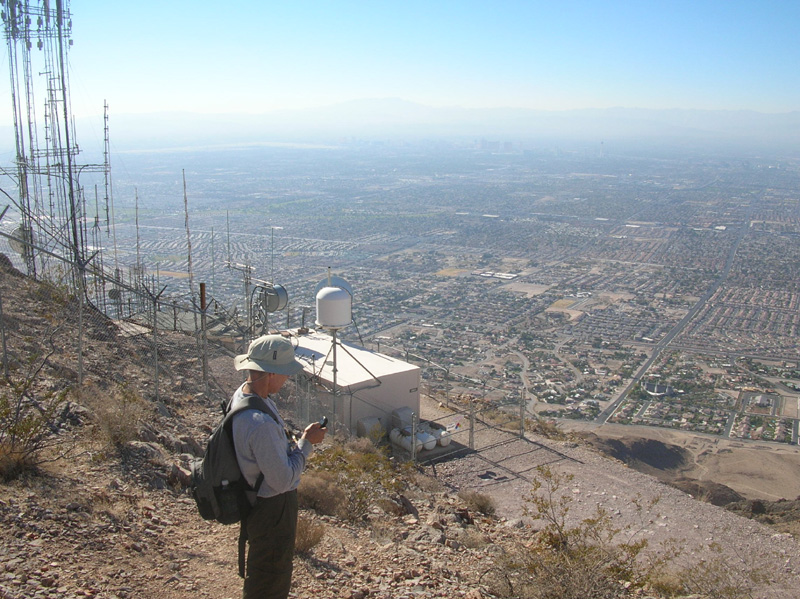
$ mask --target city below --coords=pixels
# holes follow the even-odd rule
[[[187,297],[190,231],[192,280],[205,282],[216,309],[246,313],[245,278],[280,284],[289,292],[288,313],[271,316],[278,328],[313,321],[314,288],[329,271],[352,284],[354,325],[340,332],[341,337],[384,352],[400,352],[423,367],[423,391],[446,400],[469,397],[498,407],[525,402],[529,410],[545,417],[656,426],[735,438],[797,443],[800,414],[800,166],[797,161],[680,148],[667,152],[604,144],[572,150],[502,142],[379,144],[351,140],[334,147],[255,146],[121,154],[114,158],[115,260],[129,267],[139,260],[156,283],[174,297]],[[104,234],[103,245],[109,255],[111,234]]]

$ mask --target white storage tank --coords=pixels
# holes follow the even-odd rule
[[[436,437],[424,431],[417,432],[417,439],[423,446],[424,450],[430,450],[434,449],[437,443]]]
[[[416,452],[423,450],[423,443],[419,438],[412,440],[411,434],[396,428],[393,428],[390,432],[390,441],[408,451],[412,451],[412,442]]]
[[[404,429],[411,426],[414,413],[412,409],[407,406],[393,410],[391,414],[391,424],[392,428]]]
[[[385,436],[385,428],[380,418],[378,417],[369,417],[358,420],[357,425],[357,437],[366,437],[377,442]]]

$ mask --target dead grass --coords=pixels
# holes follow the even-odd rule
[[[149,412],[147,404],[137,392],[126,386],[120,385],[110,393],[95,387],[90,387],[80,390],[77,394],[77,400],[88,408],[92,412],[100,442],[115,447],[121,447],[137,438],[140,427],[145,420]]]
[[[295,550],[297,554],[304,556],[308,555],[322,540],[325,534],[325,526],[302,514],[298,516],[296,533]]]
[[[313,510],[319,514],[326,515],[335,515],[341,512],[346,502],[346,497],[344,493],[338,486],[335,475],[325,471],[314,470],[304,473],[298,488],[298,500],[300,507]]]

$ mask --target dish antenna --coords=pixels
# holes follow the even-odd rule
[[[10,247],[27,261],[33,254],[33,246],[34,238],[32,230],[24,225],[21,225],[13,231],[9,240]]]
[[[279,311],[286,307],[288,303],[288,294],[286,290],[283,286],[274,284],[260,284],[255,287],[253,293],[253,304],[256,321],[261,325],[261,330],[262,334],[268,331],[268,314]]]

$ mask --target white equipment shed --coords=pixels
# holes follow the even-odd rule
[[[403,361],[333,337],[325,332],[310,331],[293,337],[296,357],[304,366],[305,374],[314,378],[332,394],[333,414],[327,414],[336,426],[343,425],[354,435],[359,424],[379,417],[384,433],[388,433],[391,425],[391,412],[406,407],[419,416],[420,402],[420,368]]]

